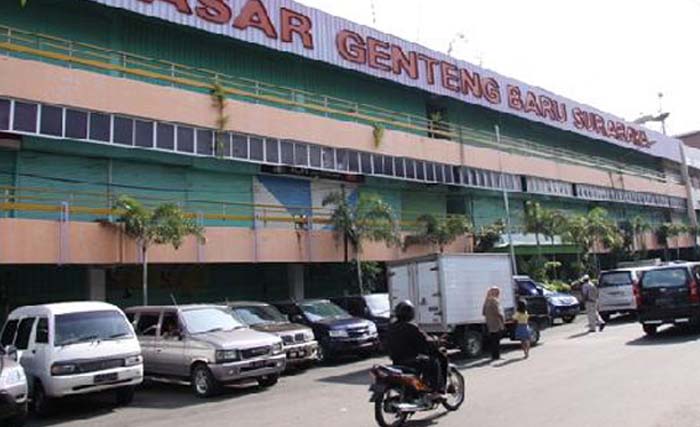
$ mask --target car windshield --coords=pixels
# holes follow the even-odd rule
[[[124,316],[119,312],[115,310],[107,310],[103,311],[82,312],[57,315],[55,319],[55,335],[54,346],[63,346],[83,342],[129,338],[133,336],[131,329]]]
[[[188,332],[193,334],[222,331],[228,331],[243,327],[244,325],[223,309],[211,307],[213,308],[203,308],[183,311],[182,314]]]
[[[622,286],[633,284],[632,283],[631,273],[624,271],[622,272],[617,272],[603,273],[600,278],[598,286],[600,288]]]
[[[685,268],[675,268],[673,269],[666,269],[652,270],[645,273],[642,280],[642,287],[647,288],[678,287],[686,286],[688,276]]]
[[[519,290],[520,295],[526,295],[537,296],[539,293],[536,285],[532,281],[526,280],[516,280]]]
[[[351,317],[348,313],[338,306],[330,302],[315,302],[311,303],[304,303],[300,305],[301,309],[310,320],[315,321],[327,318],[342,318]]]
[[[237,307],[232,309],[237,318],[246,324],[250,326],[265,324],[280,323],[284,323],[288,321],[286,317],[279,312],[276,308],[268,305],[253,306]]]
[[[388,294],[374,294],[363,296],[371,313],[376,316],[387,315],[390,313],[390,306]]]

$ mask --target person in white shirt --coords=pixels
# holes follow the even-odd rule
[[[598,311],[598,299],[599,293],[597,288],[591,281],[589,275],[585,275],[580,279],[583,283],[581,289],[583,299],[585,306],[588,322],[589,332],[596,332],[596,326],[601,333],[606,325],[606,324],[601,317]]]

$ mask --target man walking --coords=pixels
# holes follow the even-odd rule
[[[589,275],[584,275],[581,280],[583,282],[581,290],[588,320],[589,332],[595,332],[597,326],[601,332],[602,332],[606,324],[601,317],[598,311],[598,299],[599,293],[597,288],[591,281]]]

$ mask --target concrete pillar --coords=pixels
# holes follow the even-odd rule
[[[289,297],[295,301],[304,300],[304,266],[301,264],[288,264],[287,269],[287,274],[289,289]]]
[[[87,276],[88,298],[92,301],[106,301],[106,273],[104,269],[98,268],[87,268]]]

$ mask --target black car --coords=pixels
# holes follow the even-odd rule
[[[340,355],[363,354],[369,355],[379,347],[378,334],[376,325],[370,321],[352,316],[344,310],[329,300],[320,299],[295,302],[283,302],[274,304],[280,311],[288,316],[291,322],[304,324],[311,327],[319,344],[317,356],[321,362],[330,360]]]
[[[645,334],[654,335],[661,324],[700,324],[700,263],[682,263],[657,268],[644,272],[639,283],[639,288],[634,290],[637,300],[639,320],[642,324]]]
[[[386,335],[390,321],[391,311],[388,293],[377,293],[371,294],[331,298],[331,301],[345,310],[353,316],[366,319],[374,322],[378,330],[379,338],[381,343],[385,343]]]

